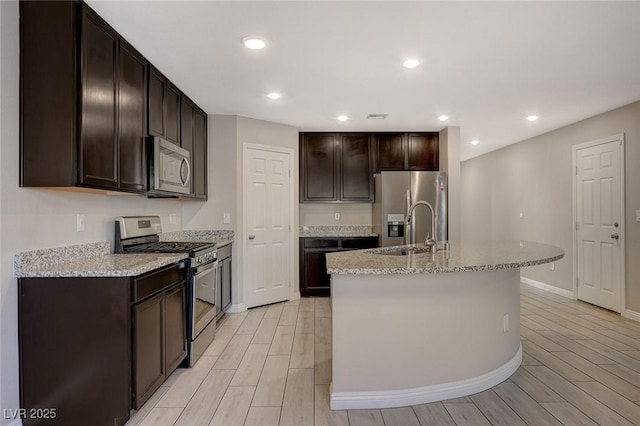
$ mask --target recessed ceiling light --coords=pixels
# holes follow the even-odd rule
[[[279,93],[273,92],[271,94],[270,92],[267,96],[269,99],[276,100],[282,97],[281,96]]]
[[[412,69],[417,67],[420,63],[420,61],[416,59],[408,59],[403,62],[403,66],[406,68]]]
[[[478,145],[479,143],[479,141],[477,140],[474,140],[470,141],[470,144],[473,145]]]
[[[531,122],[535,121],[540,117],[536,115],[530,115],[526,117],[527,120]]]
[[[244,37],[242,40],[243,45],[248,48],[254,50],[258,50],[263,48],[267,45],[265,40],[258,37],[250,36],[248,37]]]
[[[448,120],[449,117],[446,115],[440,115],[439,117],[438,115],[438,120],[443,122],[447,120]]]
[[[348,121],[349,117],[345,115],[341,115],[337,117],[338,120],[342,122]]]

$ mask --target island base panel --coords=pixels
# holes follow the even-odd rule
[[[521,364],[521,352],[519,326],[519,268],[498,270],[434,274],[332,275],[333,366],[331,409],[396,407],[436,401],[472,394],[489,388],[507,379]]]

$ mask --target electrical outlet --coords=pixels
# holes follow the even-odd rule
[[[552,262],[550,266],[551,270],[554,271],[555,271],[555,262]]]
[[[522,219],[524,218],[524,214],[521,210],[521,212],[519,212],[519,218]]]
[[[83,214],[77,214],[77,232],[84,232],[85,230],[85,215]]]
[[[170,214],[169,217],[169,223],[172,224],[176,224],[177,220],[177,218],[176,214]]]
[[[636,215],[636,221],[640,222],[640,210],[637,210],[635,211]]]
[[[340,220],[340,213],[336,212],[334,215],[335,220],[338,221]]]
[[[224,213],[223,216],[223,223],[226,224],[231,224],[230,213]]]
[[[505,314],[503,317],[503,332],[508,332],[509,330],[509,314]]]

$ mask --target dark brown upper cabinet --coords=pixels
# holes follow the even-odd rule
[[[405,135],[401,133],[395,134],[389,133],[391,134],[376,134],[374,138],[376,166],[376,171],[395,170],[404,170],[406,158],[406,148]]]
[[[83,2],[20,2],[21,60],[21,186],[68,187],[82,187],[143,193],[146,189],[144,139],[146,132],[146,87],[147,61],[90,8]]]
[[[149,107],[148,122],[148,133],[153,136],[161,137],[180,146],[180,90],[174,85],[155,68],[152,65],[149,70],[148,103]]]
[[[301,202],[315,202],[338,201],[338,190],[336,176],[339,171],[337,145],[336,143],[337,135],[329,133],[301,133],[300,138],[300,198]]]
[[[340,200],[345,201],[352,201],[373,202],[373,179],[371,155],[371,136],[366,134],[341,134],[338,141],[340,164],[339,185],[340,183]]]
[[[375,135],[374,145],[375,169],[376,172],[387,171],[435,171],[439,170],[439,136],[437,132],[421,132],[419,133],[381,133]]]
[[[363,134],[305,133],[300,134],[300,202],[373,202],[373,186],[371,160],[371,135]]]
[[[183,94],[181,102],[181,146],[191,153],[191,171],[190,196],[202,200],[207,200],[207,115],[199,107]]]

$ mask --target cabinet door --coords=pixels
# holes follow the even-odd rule
[[[385,133],[383,134],[376,134],[374,138],[375,142],[375,171],[378,172],[387,170],[394,171],[392,170],[400,171],[405,170],[406,154],[406,144],[404,134],[400,134]]]
[[[190,153],[191,178],[189,183],[190,187],[190,194],[194,195],[194,169],[193,165],[194,153],[194,130],[195,104],[189,100],[186,96],[182,96],[181,105],[181,132],[180,143],[181,147]]]
[[[343,134],[340,138],[339,148],[340,152],[340,201],[372,202],[374,193],[373,186],[373,174],[371,168],[370,143],[370,136],[366,134]]]
[[[82,102],[80,148],[80,162],[79,182],[85,185],[103,188],[118,188],[118,155],[116,129],[117,123],[116,117],[117,107],[117,55],[118,35],[100,17],[87,7],[83,7],[81,48],[82,54]]]
[[[336,141],[336,135],[320,133],[316,134],[301,134],[301,162],[301,192],[300,197],[302,202],[327,201],[337,201],[339,196],[337,183],[338,159]]]
[[[180,93],[179,89],[167,80],[166,87],[166,109],[165,132],[165,138],[169,141],[179,145],[180,141]]]
[[[195,197],[203,200],[207,200],[207,116],[205,112],[196,107],[194,115],[194,133],[192,157],[193,173],[193,185]]]
[[[165,118],[166,114],[165,109],[165,101],[167,94],[166,80],[154,67],[150,67],[148,85],[148,133],[153,136],[164,137],[165,133]]]
[[[301,296],[330,296],[330,276],[326,271],[326,254],[336,250],[330,249],[302,249],[300,288]]]
[[[422,134],[408,134],[408,170],[413,171],[439,171],[439,152],[438,148],[439,138],[437,133],[426,133]]]
[[[165,379],[164,331],[163,329],[164,293],[145,301],[133,307],[134,334],[134,346],[133,351],[135,375],[134,379],[135,399],[135,408],[139,409]]]
[[[180,145],[180,91],[157,70],[154,67],[150,67],[148,82],[148,133],[153,136],[161,137],[177,145]]]
[[[166,376],[170,375],[186,357],[186,307],[185,309],[186,298],[185,285],[183,284],[167,293],[165,299],[165,316],[164,320],[165,326]]]
[[[230,257],[221,262],[220,270],[221,280],[221,292],[220,307],[222,311],[226,310],[231,306],[232,286],[232,258]]]
[[[118,121],[119,167],[119,188],[140,192],[146,191],[146,164],[144,139],[146,134],[146,83],[148,62],[132,47],[121,38],[119,48],[119,98]]]

